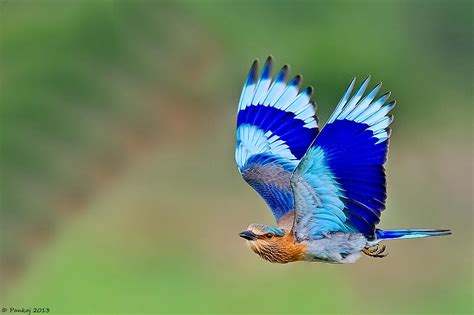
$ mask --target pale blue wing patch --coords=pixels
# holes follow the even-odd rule
[[[342,193],[340,185],[334,180],[335,176],[325,162],[325,153],[320,147],[311,147],[298,166],[291,180],[291,184],[294,194],[296,214],[296,228],[295,232],[298,240],[302,240],[310,238],[314,239],[332,231],[342,231],[347,232],[352,231],[345,224],[347,218],[343,211],[345,206],[341,199]]]
[[[288,145],[277,136],[270,131],[265,132],[261,129],[254,125],[246,124],[242,124],[237,129],[237,142],[235,154],[236,162],[240,171],[244,167],[249,158],[254,155],[270,152],[275,156],[295,163],[298,160],[291,152]]]

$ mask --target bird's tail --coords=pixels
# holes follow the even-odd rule
[[[452,234],[450,230],[440,229],[416,229],[394,230],[382,230],[376,229],[376,240],[401,239],[422,238],[426,237],[443,236],[450,235]]]

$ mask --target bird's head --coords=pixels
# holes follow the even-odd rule
[[[274,238],[283,237],[285,233],[284,230],[277,227],[269,226],[258,224],[251,224],[245,231],[240,232],[239,236],[251,242],[255,242],[262,241],[268,242]]]
[[[293,243],[293,238],[291,233],[285,233],[286,231],[277,227],[258,224],[251,224],[245,231],[240,232],[239,236],[247,240],[247,242],[253,251],[265,259],[272,262],[284,263],[295,260],[291,246]]]

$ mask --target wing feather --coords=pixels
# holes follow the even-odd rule
[[[287,64],[283,67],[272,82],[271,77],[271,69],[274,61],[269,56],[258,79],[258,64],[256,60],[252,65],[239,102],[237,120],[237,140],[235,156],[238,168],[244,178],[262,197],[270,207],[277,221],[294,208],[293,194],[290,185],[291,175],[308,148],[318,133],[315,104],[310,101],[313,91],[311,87],[299,91],[302,79],[300,75],[295,76],[289,83],[286,82],[289,70]]]
[[[325,126],[310,147],[293,174],[291,182],[295,200],[295,234],[299,240],[320,238],[327,233],[340,231],[348,233],[357,232],[363,233],[369,239],[375,238],[375,225],[379,223],[381,212],[385,209],[386,187],[384,164],[386,160],[390,130],[389,126],[393,120],[393,116],[389,114],[395,105],[395,101],[384,105],[390,95],[388,92],[375,101],[374,100],[382,84],[379,84],[364,97],[369,80],[368,77],[354,95],[350,97],[355,81],[352,82]]]

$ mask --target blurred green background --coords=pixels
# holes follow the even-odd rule
[[[473,312],[473,122],[472,103],[473,66],[472,1],[26,1],[0,0],[1,141],[0,306],[49,307],[53,313],[340,313],[384,314],[421,313],[461,314]],[[272,265],[253,254],[236,234],[251,222],[272,224],[273,220],[262,199],[241,179],[234,164],[235,111],[244,78],[254,57],[263,60],[271,53],[279,66],[290,62],[293,74],[303,73],[305,85],[314,85],[321,121],[325,121],[353,76],[372,75],[374,85],[380,80],[398,102],[388,165],[389,199],[381,226],[385,228],[429,227],[454,229],[453,237],[388,243],[389,257],[379,260],[365,257],[353,265],[308,264]]]

